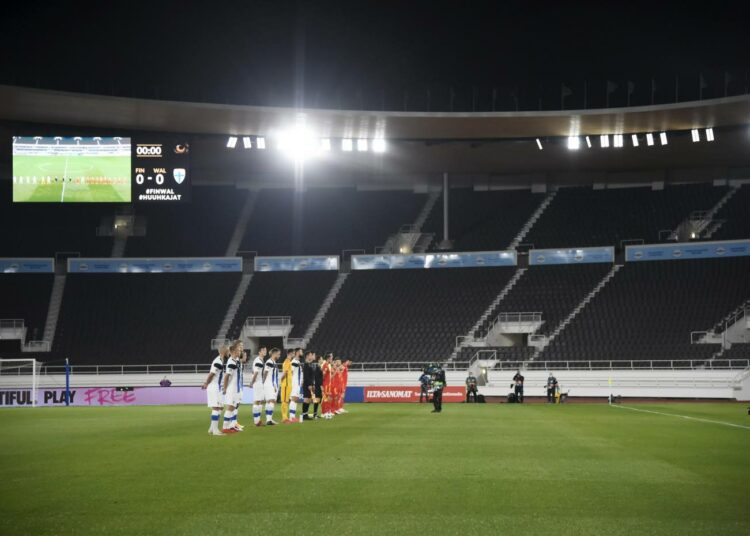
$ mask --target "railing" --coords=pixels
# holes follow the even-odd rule
[[[42,352],[51,352],[50,342],[42,340],[32,340],[25,343],[23,347],[23,351],[28,352],[35,352],[33,351]]]
[[[217,350],[222,346],[229,346],[230,343],[231,345],[231,341],[232,340],[224,338],[226,339],[212,339],[211,342],[211,349],[213,350]]]
[[[520,243],[516,246],[515,251],[516,251],[518,255],[528,254],[529,251],[535,249],[535,247],[534,243]]]
[[[691,344],[697,344],[701,343],[703,339],[707,337],[711,332],[707,331],[693,331],[690,335],[690,340]]]
[[[23,329],[25,326],[25,321],[22,319],[4,319],[0,321],[0,329]]]
[[[722,370],[734,369],[743,370],[750,367],[750,359],[720,359],[713,362],[703,360],[644,360],[602,361],[593,360],[585,361],[522,361],[498,360],[493,369],[502,370],[520,369],[529,370],[689,370],[693,369]],[[117,374],[121,375],[136,374],[197,374],[209,373],[210,363],[202,364],[162,364],[140,365],[71,365],[71,374],[87,375]],[[401,361],[395,362],[352,363],[349,370],[363,372],[413,372],[420,371],[431,362],[423,361]],[[445,371],[466,371],[477,358],[478,352],[471,361],[442,362]],[[65,366],[45,366],[41,370],[40,375],[61,375],[65,373]],[[19,370],[9,375],[20,375],[31,374],[31,370]],[[8,375],[6,370],[1,375]]]
[[[301,348],[305,346],[305,342],[304,338],[286,338],[285,341],[285,346],[287,349],[290,348]]]
[[[708,219],[709,211],[705,210],[696,210],[692,212],[691,211],[689,218],[690,221],[695,221]]]
[[[260,316],[258,317],[248,317],[245,322],[245,327],[272,327],[287,326],[291,325],[291,316]]]
[[[625,246],[630,245],[641,245],[645,243],[645,240],[641,238],[636,238],[638,239],[625,239],[620,241],[620,249],[624,250]]]
[[[659,239],[659,241],[672,240],[677,240],[677,230],[664,229],[659,231],[658,235]]]

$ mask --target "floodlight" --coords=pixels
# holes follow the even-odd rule
[[[653,146],[654,144],[654,138],[653,133],[647,133],[646,136],[647,145],[649,146]]]
[[[229,148],[234,149],[236,146],[238,139],[236,136],[230,136],[228,139],[226,147]]]
[[[538,147],[539,150],[543,150],[543,147],[541,142],[539,138],[536,138],[536,143]]]
[[[245,149],[251,149],[252,147],[251,137],[245,136],[243,138],[243,145]]]
[[[366,139],[358,139],[357,142],[357,150],[360,152],[364,152],[368,151],[368,140]]]
[[[590,148],[592,147],[592,143],[590,137],[588,136],[585,137],[586,143],[588,148]]]
[[[385,139],[379,138],[375,138],[377,139],[372,140],[372,146],[373,152],[378,153],[384,153],[386,149],[386,144]]]
[[[700,141],[700,134],[698,129],[692,129],[691,132],[692,141],[695,143]]]
[[[608,135],[601,135],[600,138],[600,146],[603,148],[608,148],[609,146],[609,139]]]
[[[353,149],[353,140],[348,138],[344,138],[343,140],[342,138],[342,150],[346,152],[351,152]]]
[[[631,136],[631,140],[634,147],[638,147],[639,146],[639,142],[637,134],[632,134]]]
[[[288,130],[281,132],[278,138],[279,150],[295,160],[300,161],[318,154],[321,148],[318,139],[304,125],[298,124]]]
[[[576,136],[572,136],[568,138],[568,149],[571,150],[579,150],[580,148],[580,138]]]
[[[668,141],[666,132],[661,132],[659,136],[660,136],[660,142],[662,146],[667,145]]]
[[[614,147],[618,148],[622,148],[624,144],[623,134],[617,134],[613,136],[614,143]]]
[[[710,142],[714,141],[714,135],[713,128],[707,128],[706,130],[705,128],[706,139],[709,143]]]
[[[265,137],[256,137],[256,145],[257,149],[262,150],[266,149],[266,146]]]

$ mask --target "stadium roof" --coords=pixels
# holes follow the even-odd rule
[[[750,124],[750,95],[739,96],[683,103],[608,109],[528,112],[478,112],[474,113],[392,112],[304,109],[211,104],[139,99],[61,92],[0,85],[0,119],[22,122],[149,131],[162,131],[207,134],[263,135],[274,129],[293,123],[297,117],[304,116],[307,126],[322,137],[345,138],[368,138],[383,137],[389,140],[470,140],[509,139],[689,130],[693,128],[726,127]]]

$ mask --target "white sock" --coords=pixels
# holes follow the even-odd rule
[[[266,422],[272,421],[273,417],[274,405],[276,405],[272,402],[267,402],[266,407]]]
[[[220,415],[220,410],[212,410],[211,417],[211,423],[210,427],[212,431],[219,432],[218,423]]]
[[[234,427],[237,423],[238,408],[235,408],[232,415],[232,424]]]
[[[262,404],[253,404],[253,418],[254,424],[259,424],[261,421]]]
[[[228,410],[225,410],[224,415],[223,425],[223,429],[229,429],[230,427],[232,412]]]
[[[289,405],[289,413],[290,419],[296,419],[296,412],[297,404],[296,402],[292,400]]]

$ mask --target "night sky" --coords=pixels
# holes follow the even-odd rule
[[[610,106],[625,106],[628,99],[628,81],[633,82],[630,104],[651,104],[653,78],[655,103],[674,102],[679,84],[679,101],[699,99],[700,75],[705,79],[704,98],[746,93],[750,68],[750,2],[628,2],[507,1],[435,3],[382,0],[378,2],[56,2],[52,3],[14,2],[4,7],[0,25],[2,48],[0,82],[35,87],[137,97],[283,106],[298,104],[318,107],[405,110],[469,110],[560,109],[562,84],[571,90],[563,107],[576,108],[586,107],[604,107],[607,103],[607,80],[611,81]]]

